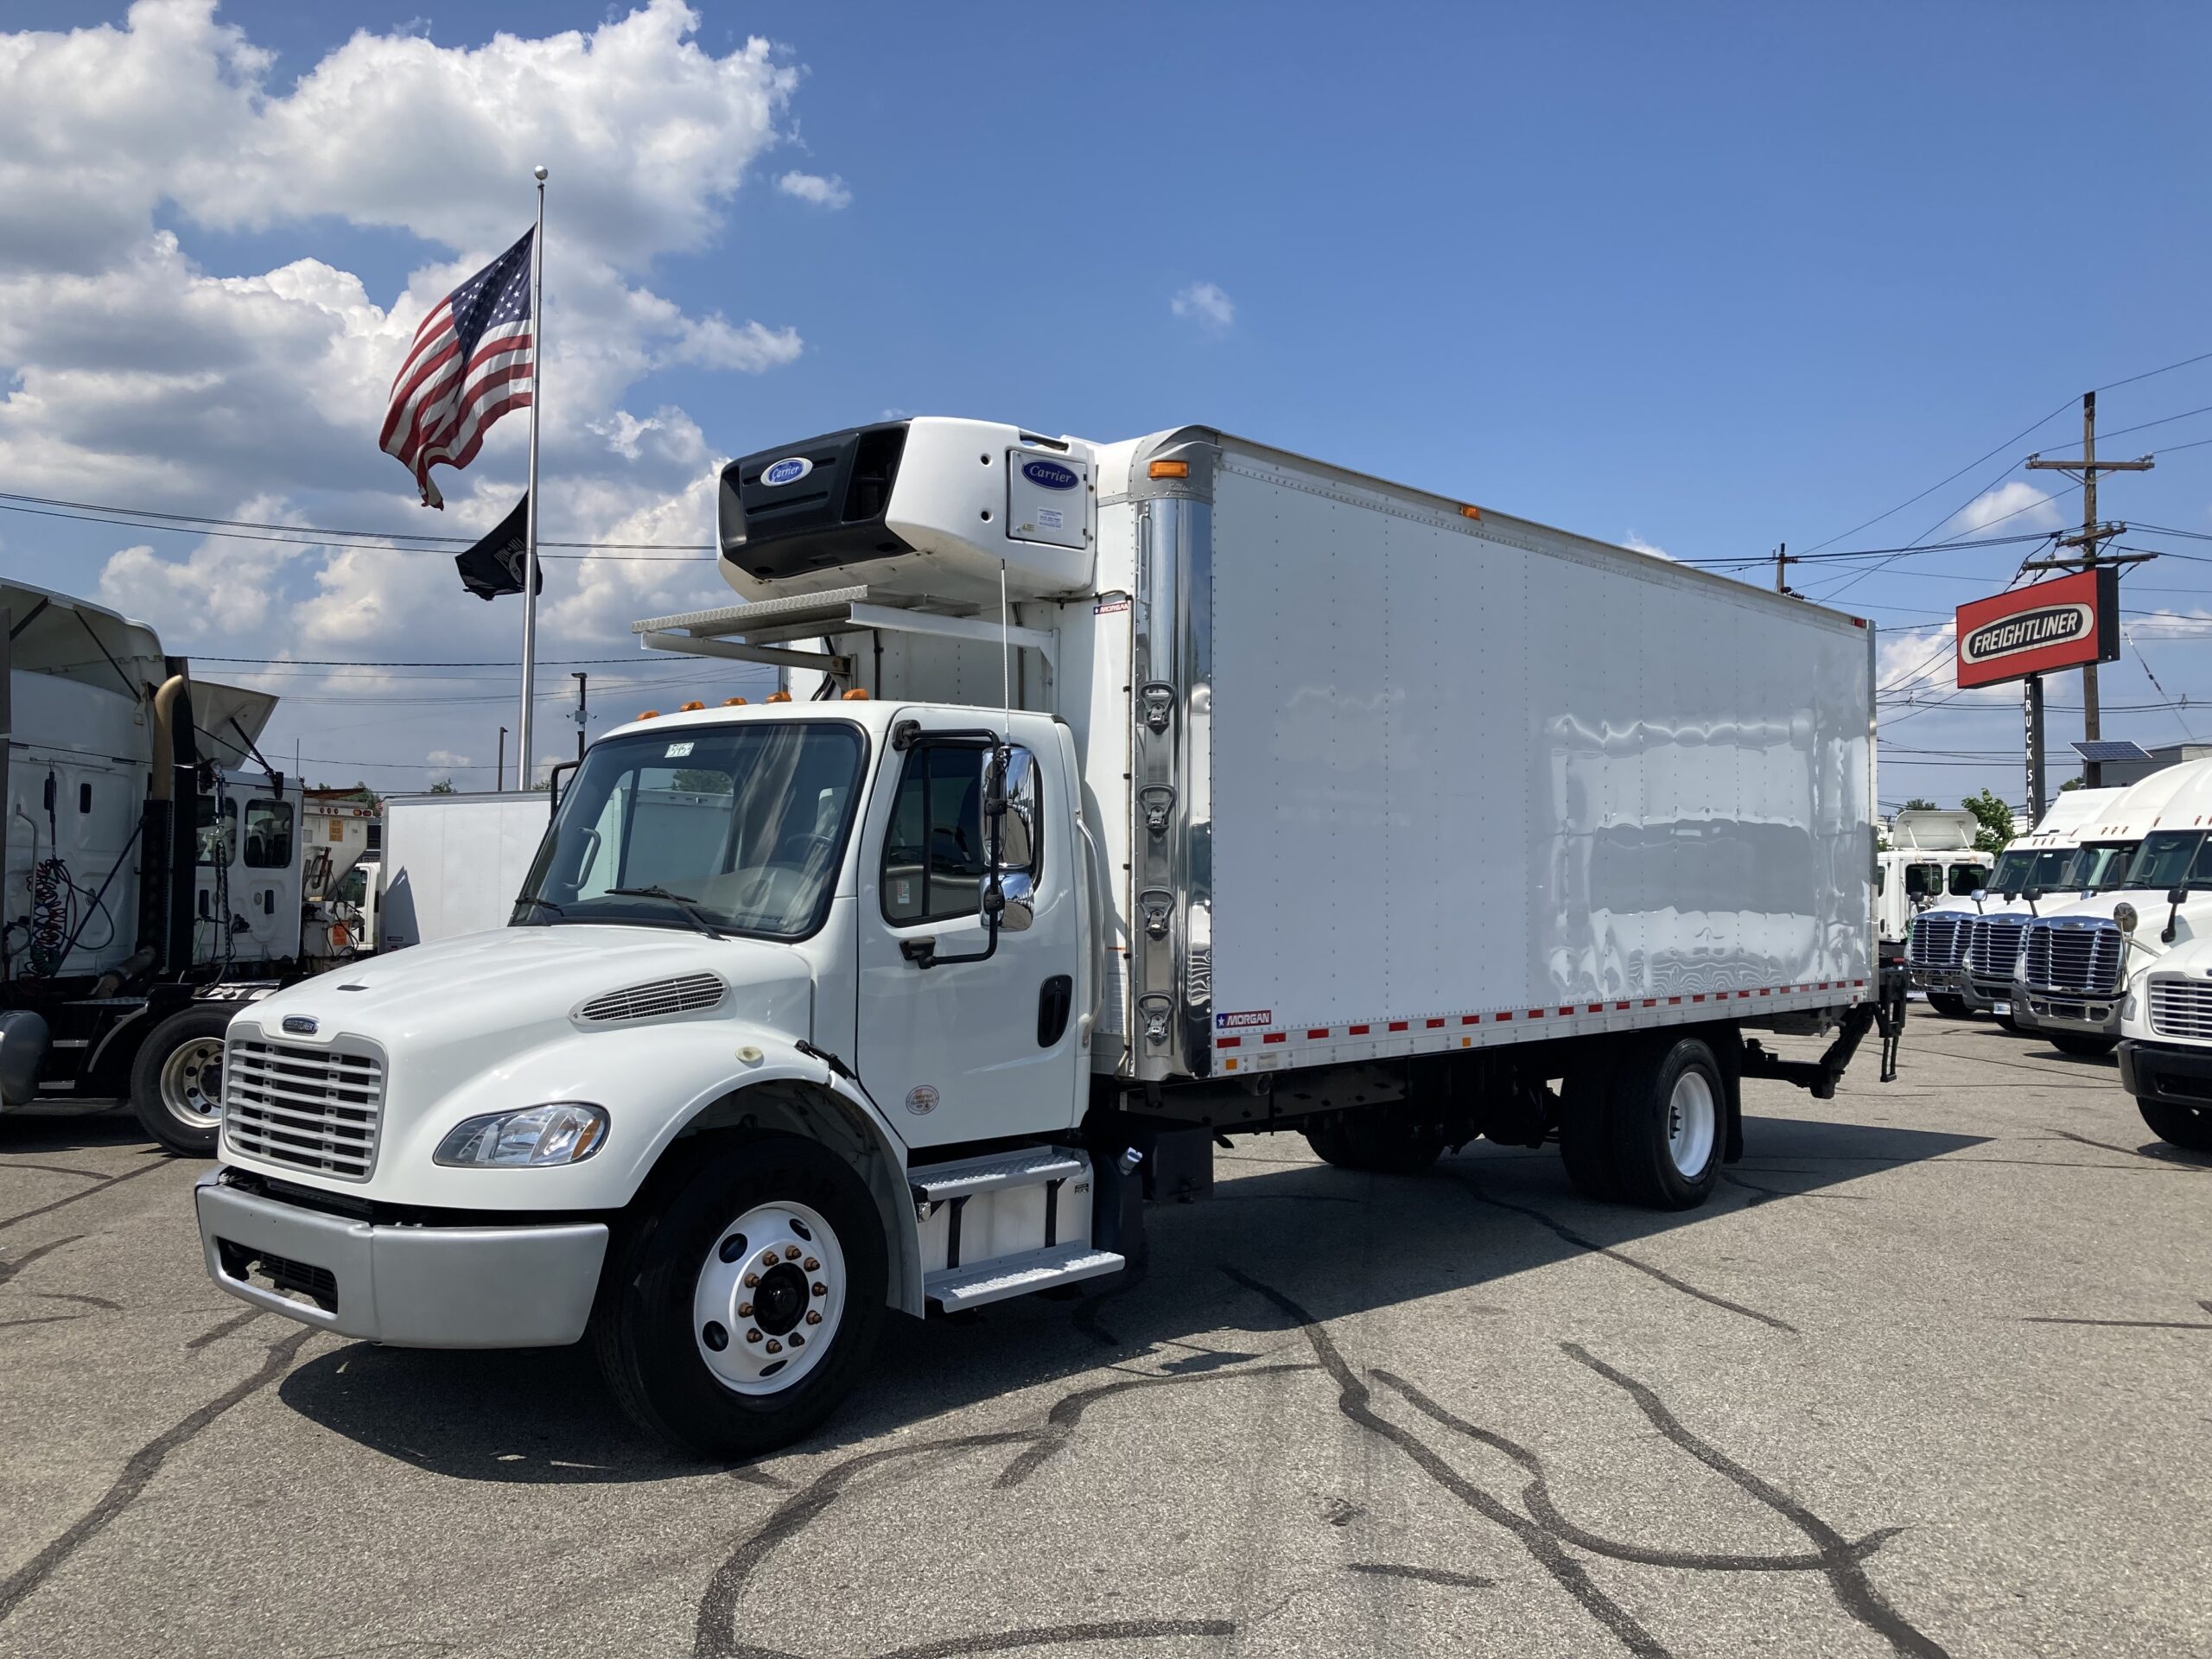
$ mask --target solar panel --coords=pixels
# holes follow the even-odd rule
[[[2147,761],[2152,758],[2148,752],[2133,741],[2122,740],[2099,740],[2092,741],[2074,741],[2071,746],[2084,761],[2097,763],[2126,761]]]

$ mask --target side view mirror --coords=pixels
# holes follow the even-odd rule
[[[2177,885],[2170,889],[2166,896],[2170,905],[2177,906],[2186,902],[2189,895],[2189,890],[2185,885]]]
[[[2176,940],[2178,908],[2188,900],[2189,888],[2184,885],[2177,885],[2169,890],[2167,896],[2170,906],[2169,915],[2160,935],[2162,943],[2171,945]]]
[[[1988,897],[1987,889],[1977,887],[1969,895],[1979,913],[1982,910]]]

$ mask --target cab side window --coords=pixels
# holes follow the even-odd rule
[[[1952,897],[1967,897],[1985,885],[1985,871],[1979,865],[1956,864],[1949,867],[1948,892]]]
[[[226,798],[220,804],[219,813],[215,798],[203,794],[196,798],[196,861],[200,867],[227,868],[232,861],[238,831],[238,809],[236,801]]]
[[[882,907],[887,920],[899,925],[976,915],[986,855],[981,810],[984,753],[976,748],[924,745],[909,753],[902,772],[886,843],[882,872]]]
[[[292,862],[293,809],[290,803],[266,799],[249,801],[245,816],[245,866],[254,868],[284,868]]]
[[[1916,863],[1906,867],[1905,892],[1909,897],[1932,897],[1941,893],[1943,871],[1942,865]]]

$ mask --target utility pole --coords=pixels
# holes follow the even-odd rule
[[[1790,594],[1793,591],[1786,585],[1785,572],[1787,566],[1802,561],[1786,555],[1786,543],[1778,544],[1773,556],[1775,567],[1774,590],[1779,594]]]
[[[2025,568],[2033,569],[2092,570],[2100,565],[2100,543],[2126,531],[2125,524],[2100,524],[2097,516],[2097,478],[2101,473],[2150,471],[2155,465],[2149,454],[2130,461],[2099,462],[2095,458],[2094,433],[2096,393],[2091,391],[2083,395],[2083,454],[2078,459],[2045,460],[2032,454],[2024,464],[2028,470],[2059,470],[2077,477],[2083,486],[2083,522],[2081,532],[2059,538],[2058,547],[2081,549],[2080,557],[2030,562]],[[2092,662],[2082,667],[2084,741],[2094,742],[2101,736],[2097,665]],[[2101,765],[2094,760],[2084,760],[2083,782],[2088,788],[2101,786]],[[2101,561],[2107,563],[2134,563],[2157,556],[2152,554],[2120,555]]]
[[[575,671],[571,674],[577,682],[577,695],[578,700],[575,718],[577,728],[577,758],[580,764],[583,760],[587,742],[588,701],[588,672]]]
[[[503,788],[505,749],[508,728],[503,725],[499,728],[498,764],[495,767],[494,780],[494,791]]]

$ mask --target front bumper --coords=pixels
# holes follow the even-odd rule
[[[2119,988],[2108,993],[2082,993],[2065,988],[2045,989],[2021,984],[2013,1003],[2014,1014],[2038,1030],[2053,1030],[2118,1038],[2125,993]]]
[[[2120,1077],[2125,1090],[2139,1099],[2200,1109],[2212,1107],[2212,1048],[2122,1039],[2118,1049]]]
[[[1961,995],[1967,990],[1964,969],[1913,967],[1908,964],[1908,976],[1910,988],[1935,995]]]
[[[331,1215],[224,1185],[220,1168],[200,1179],[194,1195],[207,1268],[219,1287],[241,1300],[339,1335],[402,1346],[475,1349],[559,1346],[580,1340],[589,1318],[609,1235],[605,1223],[452,1228],[385,1225]]]

